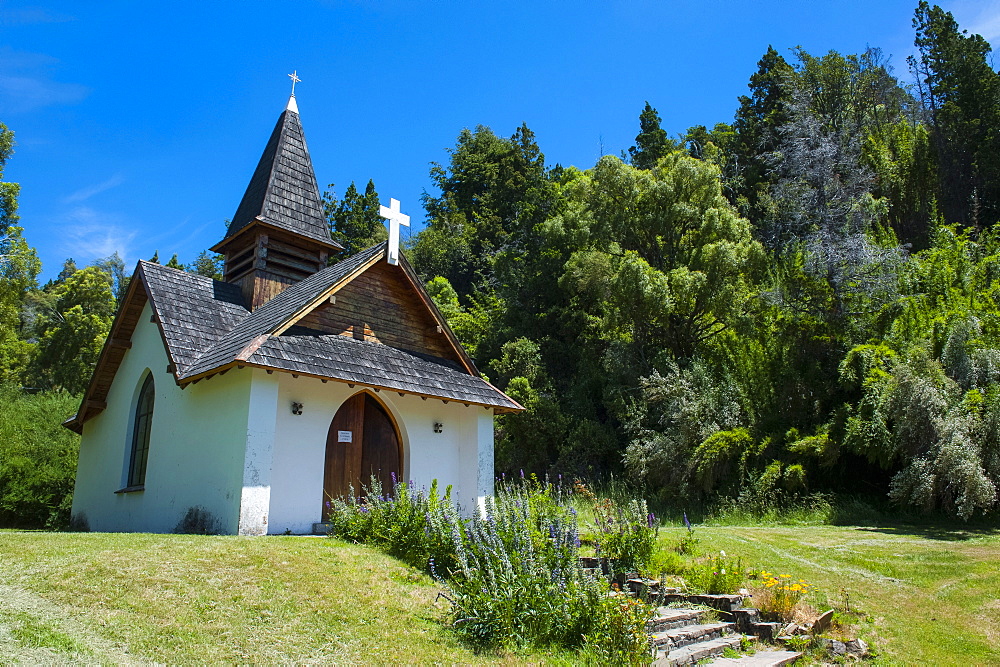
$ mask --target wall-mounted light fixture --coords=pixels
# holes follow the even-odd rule
[[[291,402],[291,410],[292,414],[297,415],[302,415],[303,404],[298,402]]]
[[[443,424],[439,422],[435,422],[433,426],[434,432],[437,433],[441,433],[443,430]]]

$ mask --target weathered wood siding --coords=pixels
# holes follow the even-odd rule
[[[452,360],[459,361],[445,334],[438,330],[438,326],[398,267],[379,262],[335,293],[335,303],[323,304],[301,319],[297,324],[314,330],[380,343],[399,349],[423,353]]]

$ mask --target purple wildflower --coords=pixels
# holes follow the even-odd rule
[[[683,520],[686,527],[689,531],[692,530],[691,524],[687,516],[685,511],[683,514]]]

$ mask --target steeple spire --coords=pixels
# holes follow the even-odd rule
[[[242,285],[244,294],[252,308],[256,308],[288,286],[325,267],[329,252],[343,248],[332,240],[293,94],[279,117],[225,236],[212,250],[226,255],[225,281]],[[299,79],[292,74],[293,85]]]
[[[233,237],[246,226],[256,221],[322,242],[334,248],[340,247],[331,240],[313,167],[306,144],[294,97],[290,97],[289,105],[279,118],[228,229],[226,239]]]

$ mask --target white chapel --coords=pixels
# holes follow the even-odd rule
[[[270,137],[225,236],[213,249],[226,257],[223,281],[139,261],[78,411],[65,425],[82,436],[72,513],[75,520],[97,531],[173,532],[193,510],[208,518],[218,532],[248,535],[309,532],[323,519],[327,500],[361,488],[374,475],[389,489],[394,478],[422,485],[453,486],[453,498],[470,510],[493,493],[493,415],[523,409],[482,378],[398,248],[398,223],[408,223],[395,200],[382,213],[393,221],[389,240],[329,266],[341,247],[331,239],[293,92]]]

